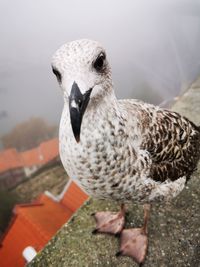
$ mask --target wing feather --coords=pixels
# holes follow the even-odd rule
[[[152,164],[150,172],[151,178],[157,181],[164,182],[167,178],[173,181],[185,175],[187,180],[196,167],[198,160],[200,157],[200,133],[199,129],[196,125],[186,118],[175,112],[161,109],[157,109],[152,112],[151,122],[149,124],[149,130],[145,131],[144,129],[143,140],[141,148],[147,150],[150,154],[152,160]]]

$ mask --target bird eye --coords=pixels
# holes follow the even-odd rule
[[[99,72],[103,70],[105,58],[106,58],[105,53],[101,52],[95,61],[93,65],[95,69],[95,70]]]
[[[58,69],[52,68],[52,69],[53,73],[55,74],[57,79],[60,84],[62,79],[61,73],[57,70]]]

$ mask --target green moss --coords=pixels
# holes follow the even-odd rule
[[[155,205],[152,209],[149,227],[149,248],[147,258],[144,266],[149,267],[172,267],[176,266],[183,267],[189,266],[194,267],[200,267],[200,216],[199,212],[200,202],[200,163],[197,171],[184,190],[171,204],[160,206]],[[94,218],[89,215],[93,212],[103,210],[118,210],[119,206],[117,203],[90,199],[82,208],[78,210],[71,220],[65,225],[61,229],[47,245],[28,266],[31,267],[43,266],[62,267],[93,267],[97,266],[102,267],[110,266],[117,267],[115,266],[126,267],[137,266],[130,258],[126,257],[115,258],[115,254],[119,248],[119,241],[117,237],[100,234],[92,236],[91,232],[95,226]],[[174,106],[174,110],[178,111],[200,125],[200,89],[198,83],[185,94],[178,101]],[[139,226],[142,224],[143,215],[141,207],[136,205],[128,205],[129,213],[127,217],[126,227]]]

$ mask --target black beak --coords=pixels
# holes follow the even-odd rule
[[[72,128],[74,136],[77,142],[77,144],[80,140],[80,134],[82,119],[83,116],[87,106],[90,99],[90,96],[92,89],[90,89],[84,94],[83,95],[75,81],[72,86],[71,93],[69,97],[69,107],[71,123]]]

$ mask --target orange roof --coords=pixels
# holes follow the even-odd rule
[[[61,201],[62,204],[67,207],[74,212],[75,211],[88,199],[88,195],[82,191],[78,185],[72,181],[73,182],[70,182],[69,186]]]
[[[27,167],[35,165],[45,164],[55,158],[59,155],[59,147],[58,143],[59,143],[57,138],[55,138],[41,143],[39,147],[23,152],[19,153],[14,149],[8,149],[1,152],[0,153],[0,172],[2,172],[7,171],[7,170],[25,166]]]
[[[84,202],[88,197],[74,182],[70,182],[63,197],[60,202],[56,202],[45,194],[40,195],[36,202],[31,204],[16,205],[14,210],[15,216],[12,221],[7,231],[4,235],[3,239],[0,245],[0,267],[22,267],[25,265],[25,261],[22,255],[23,250],[28,246],[32,246],[37,251],[41,250],[44,246],[52,237],[56,232],[71,216]]]
[[[40,232],[44,237],[47,241],[52,237],[56,230],[70,218],[72,214],[71,210],[57,202],[53,200],[44,194],[40,197],[40,204],[39,205],[35,204],[27,206],[16,206],[16,210],[18,214],[19,214],[38,228]]]
[[[8,149],[1,152],[0,153],[0,172],[3,172],[8,170],[11,169],[22,167],[23,165],[21,158],[19,154],[16,150],[16,149],[11,148],[13,149]]]
[[[22,252],[27,246],[31,246],[38,250],[42,249],[42,248],[45,244],[44,240],[39,236],[41,235],[36,235],[35,231],[33,231],[32,227],[24,227],[25,223],[24,219],[22,217],[18,216],[13,219],[13,221],[12,225],[9,229],[8,233],[5,237],[3,241],[2,247],[0,247],[0,257],[1,267],[8,267],[6,266],[15,267],[13,266],[20,267],[25,266],[25,261],[22,256]]]
[[[39,147],[41,155],[42,155],[42,163],[44,164],[53,159],[59,155],[59,142],[57,138],[53,139],[52,139],[48,141],[41,143]]]
[[[12,224],[5,235],[0,250],[0,257],[1,267],[5,267],[10,266],[20,267],[24,266],[25,262],[22,256],[22,251],[28,246],[33,246],[38,252],[46,244],[55,233],[72,215],[72,211],[57,202],[56,202],[44,194],[39,198],[40,202],[31,204],[21,205],[16,205],[15,210],[15,217]]]
[[[30,166],[37,165],[41,164],[41,156],[39,152],[39,149],[37,148],[32,149],[21,153],[20,152],[22,160],[23,164],[23,165],[28,167]]]

